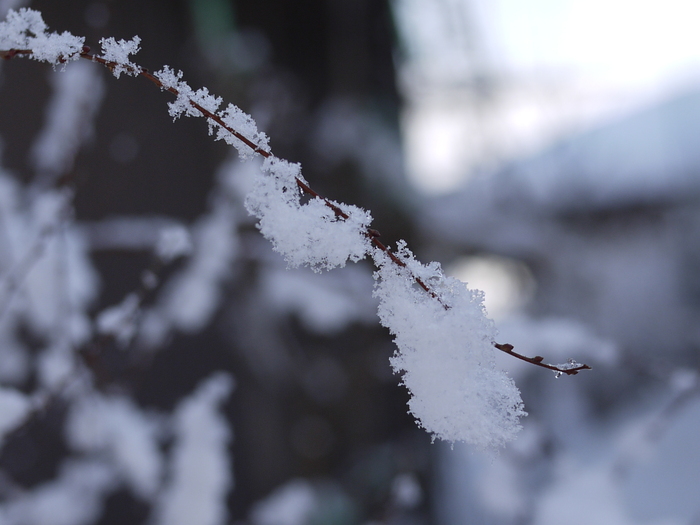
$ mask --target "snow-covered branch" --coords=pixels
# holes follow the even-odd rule
[[[176,97],[168,104],[170,115],[175,119],[183,115],[207,118],[209,133],[235,147],[244,160],[258,155],[265,159],[261,173],[246,200],[246,209],[258,219],[258,228],[291,267],[306,265],[317,271],[345,266],[348,260],[355,262],[370,256],[377,268],[375,275],[375,294],[379,299],[379,319],[394,335],[398,350],[390,362],[411,393],[410,411],[433,437],[451,441],[464,441],[482,447],[499,446],[514,438],[519,428],[518,419],[525,414],[519,392],[512,380],[495,366],[493,347],[532,364],[569,376],[590,366],[577,364],[549,365],[541,357],[529,358],[513,352],[513,346],[495,343],[496,332],[493,322],[485,316],[482,293],[468,289],[464,283],[445,276],[438,263],[420,264],[402,240],[395,251],[379,240],[380,234],[370,226],[372,219],[369,211],[325,198],[312,189],[302,175],[300,166],[274,156],[267,136],[259,131],[253,118],[231,104],[220,111],[221,98],[210,94],[207,88],[194,90],[182,79],[183,74],[167,66],[153,73],[131,61],[130,56],[139,51],[140,37],[127,40],[101,39],[102,54],[93,54],[81,38],[65,33],[60,34],[48,32],[40,14],[29,8],[8,14],[7,20],[0,23],[0,56],[7,59],[22,55],[58,66],[80,58],[105,65],[118,79],[123,74],[143,77]],[[101,319],[104,331],[108,331],[119,319],[105,315]]]

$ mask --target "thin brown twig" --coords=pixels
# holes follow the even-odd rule
[[[559,375],[563,374],[570,375],[576,375],[579,371],[592,369],[589,365],[576,363],[572,361],[568,364],[562,365],[553,365],[544,362],[543,356],[528,357],[518,353],[513,350],[513,345],[509,344],[504,344],[494,343],[494,347],[516,358],[537,366],[551,370],[555,372]]]
[[[112,71],[118,67],[130,73],[144,77],[162,89],[179,96],[180,92],[172,87],[167,87],[144,67],[126,65],[104,59],[91,53],[89,46],[84,46],[79,54],[80,58],[100,63]],[[528,357],[513,351],[513,345],[493,342],[493,346],[507,354],[536,366],[552,370],[558,374],[575,375],[581,370],[591,369],[589,365],[576,363],[564,365],[553,365],[544,362],[544,358],[540,356]],[[265,158],[269,158],[273,156],[272,152],[262,148],[236,130],[231,127],[220,117],[193,100],[189,98],[189,104],[203,115],[230,133],[253,151]],[[333,202],[319,194],[300,178],[295,176],[297,184],[301,191],[313,198],[319,198],[335,213],[336,217],[346,220],[350,217]],[[364,233],[370,240],[374,246],[386,254],[394,264],[406,268],[406,263],[397,256],[392,250],[379,240],[380,234],[377,230],[368,227]],[[441,304],[446,310],[450,308],[435,291],[430,288],[420,277],[414,275],[413,279],[422,289]],[[10,59],[18,55],[27,55],[32,54],[32,49],[11,50],[0,50],[0,58]]]

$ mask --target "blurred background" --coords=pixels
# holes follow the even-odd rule
[[[486,292],[486,308],[499,327],[500,341],[556,364],[572,358],[592,365],[593,371],[562,378],[504,355],[497,358],[518,384],[528,413],[519,437],[497,454],[435,442],[406,413],[407,394],[388,364],[394,343],[377,321],[371,266],[366,262],[317,275],[307,268],[290,270],[259,234],[242,204],[260,165],[240,162],[232,149],[208,137],[204,121],[168,117],[170,96],[139,78],[115,78],[105,69],[83,61],[56,73],[48,66],[17,58],[0,64],[0,523],[56,525],[139,523],[179,525],[442,524],[700,524],[700,404],[698,374],[700,291],[700,43],[696,28],[700,8],[688,0],[666,2],[506,0],[132,0],[109,1],[1,0],[0,16],[25,5],[41,11],[50,29],[82,35],[95,53],[101,37],[142,38],[135,62],[154,71],[169,64],[195,89],[203,86],[252,115],[279,157],[300,163],[311,186],[328,198],[369,208],[386,244],[403,238],[422,261],[440,260],[447,272]]]

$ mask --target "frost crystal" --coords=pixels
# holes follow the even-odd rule
[[[46,33],[47,27],[39,12],[28,8],[23,8],[18,11],[9,10],[5,21],[0,22],[0,49],[6,50],[13,49],[32,51],[31,58],[35,60],[48,62],[55,65],[72,60],[77,60],[84,44],[84,38],[75,36],[67,32],[60,33]]]
[[[193,117],[200,117],[205,115],[191,103],[194,102],[214,114],[221,103],[221,98],[210,95],[207,88],[201,88],[195,92],[182,78],[183,74],[182,71],[175,72],[172,68],[166,66],[161,70],[153,74],[162,84],[162,88],[168,90],[174,90],[177,92],[175,101],[168,103],[170,117],[171,116],[176,119],[183,115]],[[210,133],[211,135],[213,123],[210,121]]]
[[[495,330],[493,322],[485,316],[481,293],[470,290],[460,280],[445,277],[436,263],[426,266],[420,265],[402,242],[397,253],[407,267],[396,265],[381,250],[375,250],[374,256],[379,268],[376,274],[375,294],[380,300],[378,313],[381,321],[394,335],[398,350],[391,360],[392,368],[402,375],[402,382],[410,390],[409,410],[423,427],[435,437],[452,442],[463,441],[483,448],[500,446],[514,438],[520,428],[519,417],[525,416],[519,392],[512,380],[495,368],[493,345]],[[415,276],[421,278],[439,298],[431,297],[416,285]]]
[[[110,68],[115,77],[119,78],[122,72],[134,76],[139,74],[140,68],[129,60],[129,55],[137,53],[140,49],[139,45],[141,41],[140,37],[136,36],[127,41],[122,39],[116,41],[114,37],[107,38],[103,38],[99,41],[103,51],[102,58],[114,64]]]
[[[347,260],[357,261],[365,257],[370,247],[370,241],[365,232],[371,221],[371,214],[357,207],[336,203],[331,203],[348,215],[347,219],[340,218],[321,198],[314,198],[303,204],[297,179],[302,180],[299,165],[271,157],[263,165],[263,171],[268,175],[258,178],[255,187],[246,200],[246,209],[259,219],[258,227],[264,236],[271,241],[275,250],[283,254],[290,267],[308,265],[316,271],[345,266]]]
[[[578,362],[571,358],[566,362],[568,363],[552,365],[560,370],[555,371],[555,378],[558,378],[565,374],[567,370],[572,370],[584,366],[583,364]]]
[[[236,131],[240,136],[245,137],[255,148],[245,143],[233,133],[214,120],[209,119],[209,132],[210,136],[216,128],[216,140],[222,140],[237,149],[241,159],[251,159],[255,153],[254,148],[265,150],[269,149],[268,138],[264,133],[260,132],[252,117],[231,103],[223,110],[217,112],[217,108],[221,105],[221,98],[210,94],[208,88],[202,88],[195,91],[182,79],[182,71],[175,72],[172,68],[166,66],[153,74],[161,83],[164,89],[177,91],[177,97],[174,102],[168,102],[168,112],[174,120],[182,115],[189,117],[198,117],[207,116],[194,106],[193,102],[217,117],[229,128]]]
[[[176,119],[182,115],[194,117],[206,116],[193,103],[197,104],[205,110],[218,117],[229,128],[248,140],[254,147],[245,143],[236,135],[211,118],[208,121],[210,135],[216,130],[216,140],[223,140],[237,149],[240,157],[244,159],[252,158],[255,153],[253,148],[269,150],[268,138],[264,133],[257,131],[257,126],[253,118],[231,103],[223,111],[216,111],[223,99],[210,94],[206,87],[195,91],[182,79],[182,71],[175,72],[172,68],[166,66],[161,70],[153,74],[162,84],[163,89],[176,91],[176,100],[168,104],[170,116]]]
[[[219,113],[219,117],[223,120],[228,127],[235,130],[254,144],[260,149],[268,149],[268,138],[263,132],[258,132],[256,123],[251,116],[245,113],[233,104],[229,104],[225,110]],[[217,132],[217,140],[223,140],[237,149],[241,157],[245,159],[252,158],[254,153],[249,145],[244,144],[241,140],[228,130],[220,126]]]

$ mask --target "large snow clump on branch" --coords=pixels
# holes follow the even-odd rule
[[[398,348],[391,361],[394,371],[402,374],[402,382],[410,390],[409,410],[433,437],[449,441],[463,441],[483,448],[500,446],[513,439],[520,429],[519,418],[525,415],[519,391],[510,377],[495,368],[494,353],[495,327],[484,311],[481,292],[469,290],[463,282],[443,275],[438,262],[425,266],[416,261],[402,241],[396,254],[407,266],[399,266],[380,250],[375,250],[374,256],[379,268],[376,274],[375,295],[381,299],[378,312],[382,324],[391,330]],[[416,276],[431,289],[435,297],[431,296],[416,284]]]

